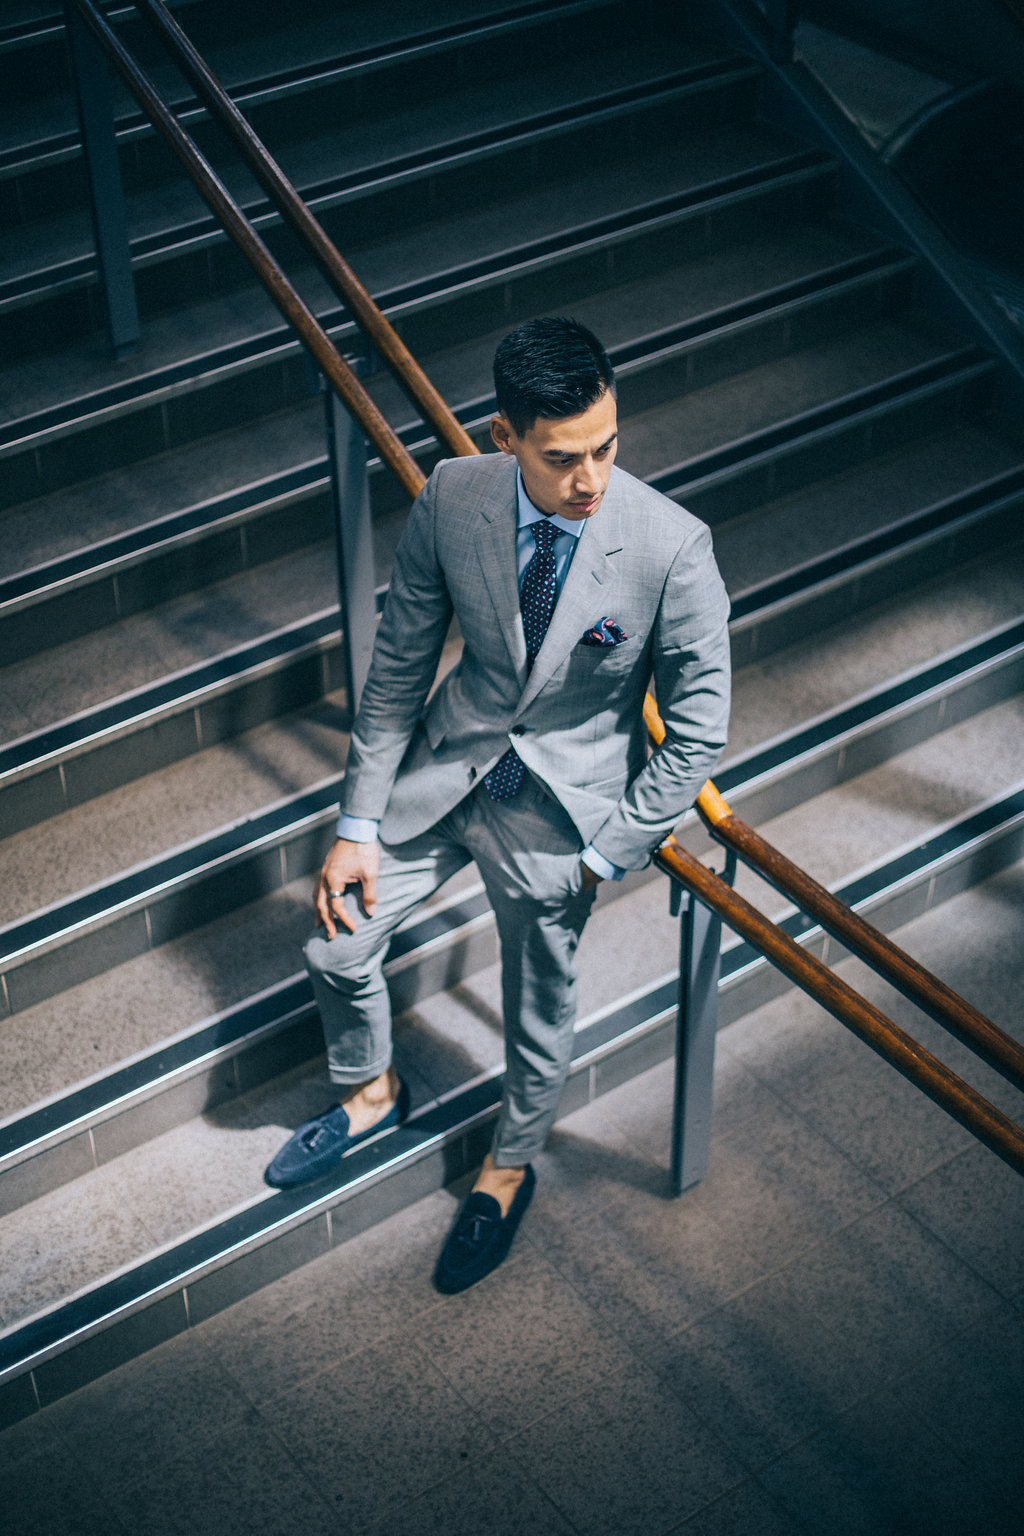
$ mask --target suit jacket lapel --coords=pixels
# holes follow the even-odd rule
[[[621,506],[611,483],[604,502],[593,520],[588,522],[582,533],[541,649],[527,680],[519,705],[519,713],[536,697],[587,629],[601,617],[610,613],[608,593],[616,568],[616,558],[623,548]]]
[[[516,482],[512,465],[511,484],[503,481],[502,490],[481,503],[481,530],[476,542],[477,555],[494,610],[496,623],[505,640],[518,681],[522,686],[527,674],[527,656],[520,610],[517,570],[516,545],[517,523]]]

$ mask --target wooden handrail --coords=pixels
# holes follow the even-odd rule
[[[476,455],[479,450],[372,299],[297,191],[221,85],[161,0],[135,0],[136,6],[159,35],[209,111],[229,135],[260,184],[315,257],[318,264],[363,331],[444,444],[458,456]]]
[[[712,781],[707,780],[695,804],[714,838],[730,849],[841,942],[1020,1089],[1024,1089],[1024,1048],[1015,1040],[784,855],[746,823],[736,817]],[[653,699],[648,694],[643,715],[652,740],[658,745],[664,738],[665,728]]]
[[[847,947],[1019,1088],[1024,1089],[1024,1049],[1020,1044],[779,851],[726,808],[726,814],[710,828],[715,839],[736,852],[749,865]]]
[[[72,0],[79,12],[123,77],[142,107],[182,164],[212,210],[247,258],[280,310],[314,358],[336,392],[367,433],[381,457],[413,499],[424,485],[424,476],[407,449],[285,275],[248,219],[164,102],[157,90],[91,0]]]
[[[670,838],[655,856],[655,862],[721,916],[723,920],[822,1005],[1015,1170],[1024,1174],[1024,1132],[964,1081],[757,910],[714,873]]]

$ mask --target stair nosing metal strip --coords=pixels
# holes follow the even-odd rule
[[[1024,464],[965,489],[818,557],[809,560],[792,569],[731,596],[731,625],[756,621],[763,612],[793,598],[798,600],[817,587],[848,576],[851,572],[903,550],[923,538],[950,532],[957,526],[998,511],[1024,493]]]
[[[241,645],[218,656],[121,695],[51,726],[12,741],[0,750],[0,783],[12,782],[53,762],[78,753],[100,742],[113,740],[137,727],[196,704],[269,669],[290,664],[329,645],[340,642],[338,609],[332,608]]]
[[[748,792],[751,788],[800,761],[810,759],[861,733],[866,726],[882,723],[909,708],[923,707],[936,694],[945,692],[982,671],[1016,662],[1024,653],[1024,619],[1016,619],[949,652],[828,711],[748,753],[716,772],[715,782],[722,793]]]
[[[311,1198],[310,1187],[260,1196],[237,1211],[111,1277],[87,1288],[70,1300],[0,1334],[0,1383],[21,1374],[140,1308],[173,1293],[265,1242],[305,1223],[385,1177],[396,1166],[408,1166],[469,1127],[497,1113],[503,1076],[498,1067],[417,1110],[406,1123],[354,1149]],[[591,1025],[584,1020],[576,1033],[573,1063],[578,1071],[581,1060],[615,1039],[618,1013],[603,1011]],[[623,1008],[621,1026],[629,1038],[644,1031],[643,996],[633,995]],[[667,987],[661,982],[654,1016],[665,1012]]]
[[[902,708],[920,705],[930,695],[983,668],[1010,664],[1024,652],[1024,619],[996,631],[885,687],[786,735],[767,748],[755,751],[723,770],[715,779],[724,792],[740,797],[789,765],[833,748],[844,738]],[[264,839],[288,836],[288,827],[315,817],[327,817],[333,810],[335,787],[331,785],[315,793],[284,802],[274,814],[228,830],[226,845],[215,851],[221,860],[245,855],[239,834],[249,828]],[[117,881],[96,888],[86,909],[79,914],[81,924],[102,919],[98,898]],[[123,901],[144,901],[137,873],[131,889],[123,893]],[[149,878],[153,890],[165,887],[166,878]],[[180,878],[197,878],[195,870],[178,871]],[[46,914],[52,918],[62,909],[59,905]],[[140,866],[144,876],[153,866]]]
[[[148,551],[175,540],[189,541],[202,535],[203,527],[218,528],[230,517],[242,518],[252,509],[282,497],[308,494],[325,482],[324,459],[317,459],[257,482],[255,486],[226,493],[123,534],[0,581],[0,612],[29,603],[37,590],[41,599],[59,585],[71,588],[84,583],[94,571],[97,577],[145,558]],[[827,298],[849,287],[895,275],[913,263],[886,248],[878,248],[752,295],[649,335],[612,352],[616,370],[655,367],[668,355],[737,325],[766,323],[789,307]],[[208,506],[216,512],[206,525],[202,514]],[[480,409],[477,401],[470,407],[456,407],[456,413]]]
[[[713,481],[806,440],[836,430],[842,430],[887,407],[995,370],[995,358],[973,343],[966,343],[818,406],[813,407],[660,472],[648,479],[650,484],[673,498],[683,495],[699,481]]]
[[[68,1135],[102,1123],[122,1107],[150,1098],[163,1082],[178,1081],[315,1011],[311,985],[302,971],[140,1053],[22,1113],[11,1116],[0,1127],[0,1164],[5,1170]],[[431,908],[397,933],[389,949],[385,972],[435,945],[445,931],[462,933],[466,926],[491,913],[482,885],[468,887],[440,911]]]

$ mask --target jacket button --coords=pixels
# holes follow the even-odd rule
[[[475,780],[478,772],[476,766],[470,766],[468,775],[470,781]]]
[[[521,736],[525,734],[526,730],[525,726],[521,725],[515,725],[512,729],[510,733],[513,736]]]

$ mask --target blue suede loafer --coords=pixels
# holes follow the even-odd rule
[[[334,1167],[349,1149],[377,1133],[402,1122],[408,1116],[410,1096],[407,1084],[400,1083],[397,1099],[391,1110],[379,1121],[362,1133],[350,1134],[348,1112],[339,1104],[299,1127],[272,1160],[264,1175],[266,1182],[274,1188],[289,1188],[320,1178]]]
[[[536,1182],[532,1166],[527,1163],[523,1179],[506,1216],[502,1217],[499,1202],[487,1193],[472,1192],[465,1202],[440,1254],[434,1276],[434,1284],[442,1294],[456,1294],[476,1283],[499,1266],[508,1253],[520,1221],[530,1202]]]

